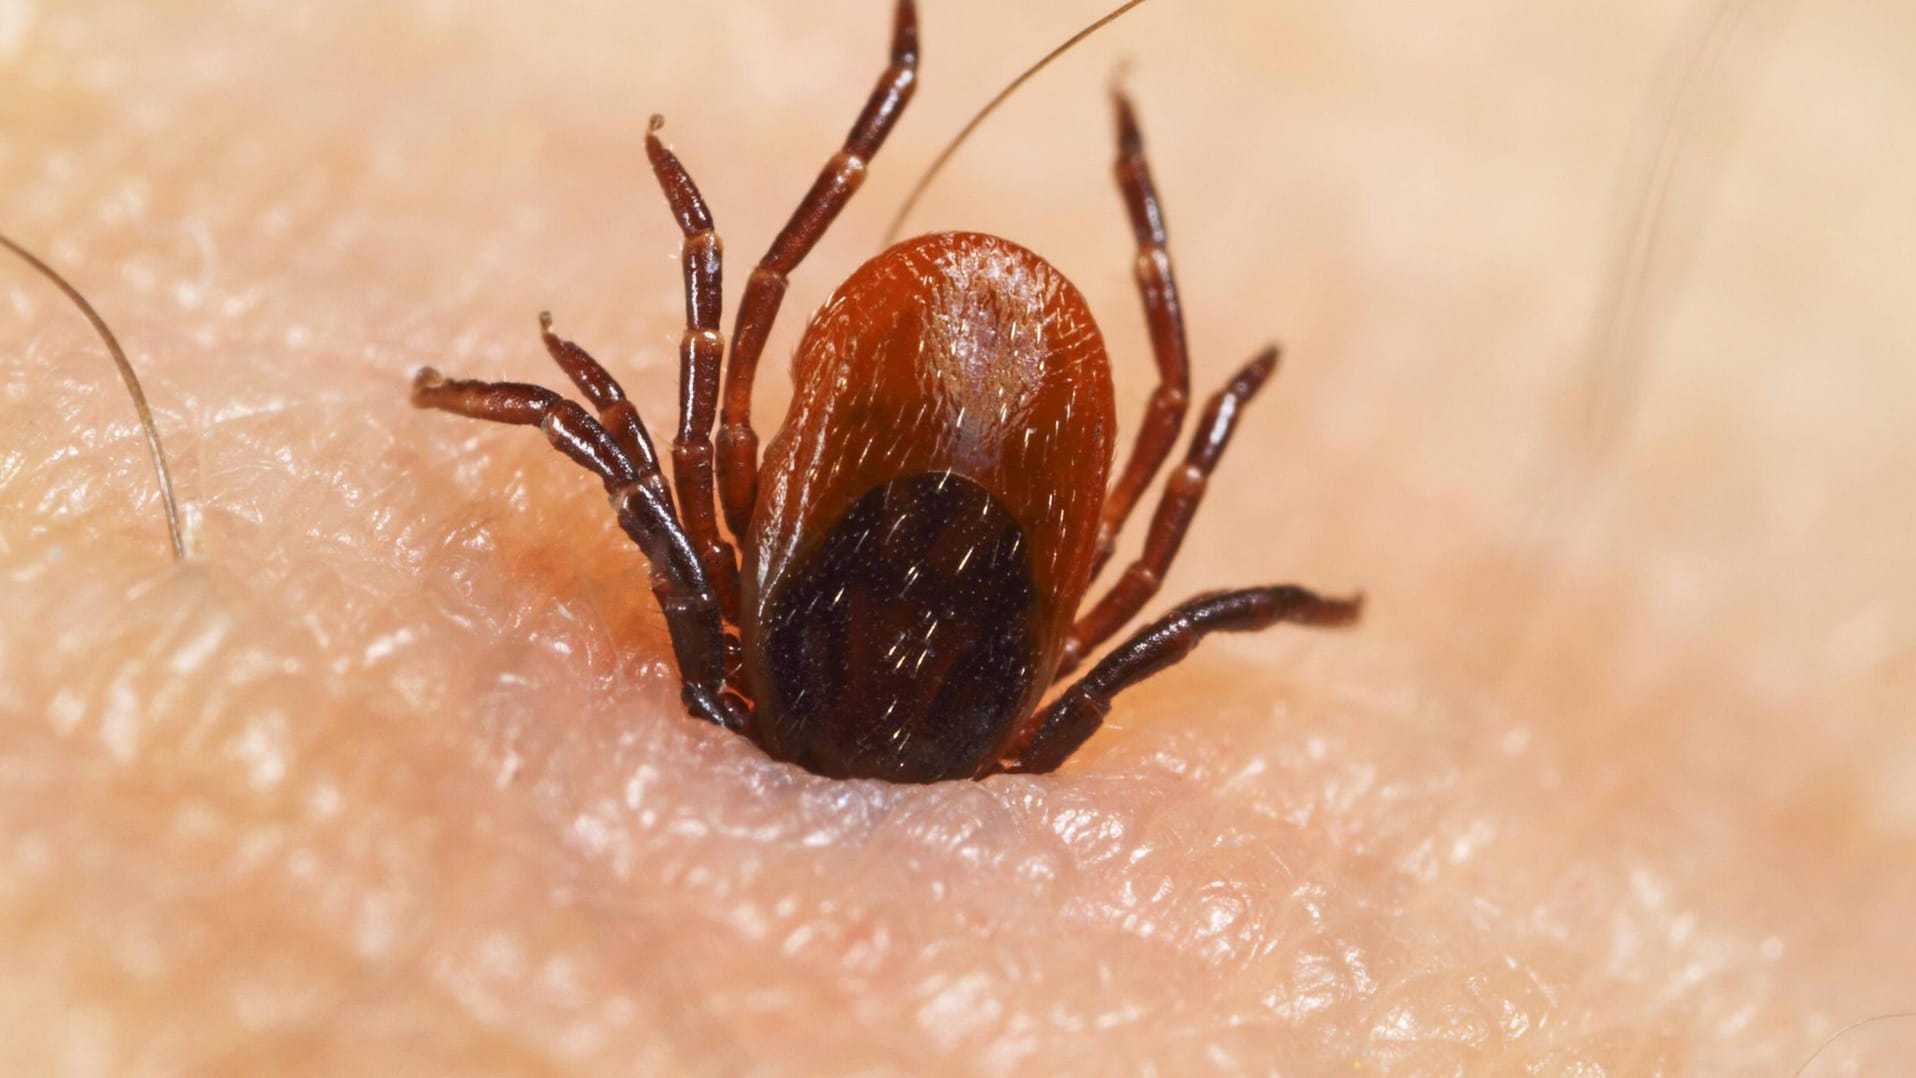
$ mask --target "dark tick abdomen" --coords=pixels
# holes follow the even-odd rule
[[[876,777],[920,783],[972,773],[1007,735],[1025,706],[1034,670],[1033,581],[1022,531],[1008,511],[977,483],[953,474],[924,474],[884,482],[859,499],[815,549],[799,555],[783,586],[768,597],[761,637],[768,684],[760,686],[764,737],[777,754],[823,775]]]

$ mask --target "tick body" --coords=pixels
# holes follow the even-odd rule
[[[898,777],[923,779],[970,773],[986,762],[1045,691],[1088,579],[1111,452],[1113,396],[1103,341],[1080,294],[1054,268],[1027,250],[988,235],[948,233],[906,241],[860,267],[816,317],[797,350],[794,402],[782,430],[768,447],[745,565],[744,668],[758,695],[761,737],[771,753],[827,774],[868,774],[876,763]]]
[[[1169,476],[1142,554],[1087,612],[1079,609],[1132,509],[1173,448],[1189,399],[1184,329],[1160,211],[1130,103],[1117,96],[1118,181],[1138,243],[1136,272],[1160,379],[1123,470],[1110,482],[1116,429],[1109,357],[1083,297],[1053,266],[1019,245],[975,232],[928,235],[893,246],[859,268],[812,319],[794,358],[795,398],[761,462],[750,416],[752,378],[791,273],[848,201],[915,88],[918,50],[915,7],[898,3],[890,63],[848,137],[752,274],[741,298],[729,356],[719,332],[721,256],[714,221],[686,170],[653,130],[646,141],[651,164],[682,231],[687,320],[681,351],[681,414],[669,487],[646,429],[616,381],[581,349],[543,329],[548,350],[598,414],[538,386],[446,380],[428,367],[415,376],[414,404],[488,420],[539,426],[554,446],[602,479],[621,525],[652,563],[652,585],[667,619],[689,712],[749,736],[769,754],[827,776],[918,782],[1054,769],[1099,727],[1116,693],[1183,658],[1208,631],[1260,629],[1281,622],[1340,626],[1355,621],[1360,604],[1285,585],[1200,595],[1138,632],[1044,706],[1046,695],[1154,597],[1244,406],[1276,368],[1276,350],[1261,352],[1208,402],[1184,460]],[[719,507],[738,550],[721,534]]]

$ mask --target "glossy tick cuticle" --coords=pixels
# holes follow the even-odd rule
[[[414,378],[413,404],[475,418],[539,427],[554,447],[602,479],[621,526],[649,559],[690,713],[746,735],[772,755],[823,775],[919,782],[1055,769],[1097,730],[1117,693],[1184,658],[1208,632],[1354,623],[1362,600],[1329,598],[1290,585],[1210,593],[1188,601],[1125,640],[1048,705],[1039,706],[1056,682],[1131,621],[1159,589],[1243,408],[1277,367],[1276,349],[1259,354],[1208,402],[1185,458],[1169,477],[1140,556],[1084,615],[1078,609],[1136,504],[1172,451],[1189,407],[1188,349],[1163,220],[1132,104],[1116,90],[1117,180],[1137,241],[1136,275],[1160,379],[1124,468],[1108,487],[1116,418],[1103,338],[1078,290],[1036,253],[976,232],[926,235],[894,245],[857,269],[809,323],[794,360],[795,400],[761,460],[750,414],[752,381],[789,278],[849,200],[916,88],[918,45],[915,4],[900,0],[889,64],[848,136],[751,274],[738,307],[729,359],[720,332],[722,251],[710,211],[652,117],[645,148],[681,233],[687,321],[681,345],[681,411],[668,486],[645,425],[617,382],[582,349],[540,324],[547,351],[597,413],[536,385],[448,380],[426,367]]]

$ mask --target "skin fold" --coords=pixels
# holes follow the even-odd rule
[[[73,276],[129,344],[171,451],[196,556],[174,566],[130,405],[85,323],[24,268],[0,268],[0,1074],[1190,1073],[1788,1074],[1850,1022],[1916,1007],[1916,563],[1913,559],[1916,147],[1913,9],[1888,0],[1742,5],[1720,49],[1695,50],[1710,5],[1160,1],[1040,77],[962,152],[909,227],[988,229],[1045,254],[1084,291],[1110,342],[1124,438],[1154,382],[1115,188],[1105,79],[1127,55],[1189,316],[1199,400],[1268,339],[1285,342],[1286,367],[1247,415],[1153,613],[1200,589],[1288,581],[1370,596],[1361,628],[1211,639],[1189,662],[1121,698],[1107,728],[1058,775],[917,788],[814,779],[680,713],[661,617],[596,484],[529,433],[408,409],[414,368],[563,385],[536,338],[541,308],[617,373],[661,438],[675,425],[678,233],[647,171],[641,140],[651,111],[709,199],[728,248],[728,299],[844,131],[884,62],[884,2],[711,4],[0,0],[0,225]],[[1100,6],[926,2],[922,91],[845,217],[795,275],[757,396],[767,438],[790,390],[784,367],[807,313],[871,252],[910,180],[976,104]],[[1887,1073],[1916,1053],[1916,1021],[1881,1021],[1838,1038],[1806,1073]],[[1662,194],[1655,228],[1630,224],[1645,186]]]

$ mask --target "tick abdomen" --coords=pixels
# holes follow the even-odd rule
[[[1034,588],[1022,531],[1002,505],[979,485],[958,475],[922,475],[883,482],[857,501],[820,544],[801,555],[785,585],[767,601],[760,631],[763,669],[761,725],[788,758],[820,774],[882,777],[896,781],[929,781],[971,773],[1004,737],[1006,724],[1022,714],[1032,672]]]
[[[1066,630],[1087,586],[1098,515],[1111,457],[1112,391],[1102,339],[1078,290],[1039,256],[1005,240],[977,234],[939,234],[905,241],[857,270],[813,319],[794,360],[794,406],[767,451],[745,565],[746,661],[757,699],[757,726],[768,751],[822,773],[923,781],[970,775],[1006,741],[1049,683]]]

